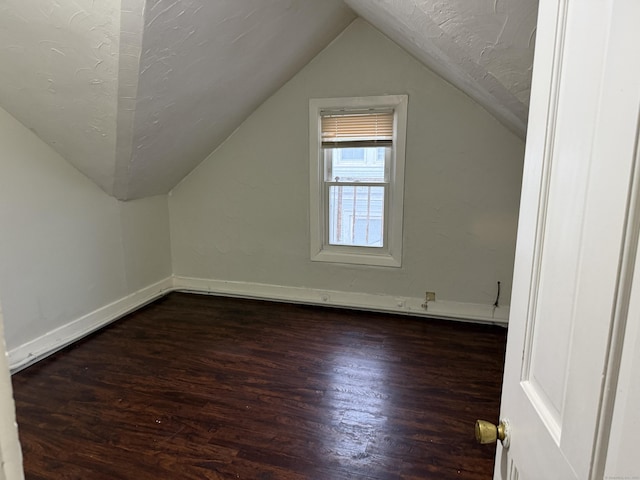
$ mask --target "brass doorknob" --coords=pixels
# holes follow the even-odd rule
[[[498,438],[506,449],[509,445],[509,424],[507,420],[502,420],[498,426],[495,425],[490,422],[482,420],[477,420],[475,426],[475,437],[478,443],[483,444],[488,444],[496,442]]]

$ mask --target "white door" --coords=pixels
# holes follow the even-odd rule
[[[636,196],[640,185],[635,170],[640,102],[640,0],[540,0],[540,4],[522,196],[501,411],[501,418],[510,420],[510,446],[497,448],[495,479],[545,480],[603,479],[621,347],[619,341],[625,330],[637,244],[640,206]]]

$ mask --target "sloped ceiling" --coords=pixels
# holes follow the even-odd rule
[[[110,194],[124,200],[166,193],[228,137],[249,114],[339,34],[359,14],[433,70],[470,95],[516,134],[525,135],[537,2],[533,0],[426,0],[137,0],[0,0],[0,105]]]
[[[525,136],[530,90],[538,4],[536,0],[344,0],[356,13],[368,21],[434,71],[465,92],[491,113],[508,128],[522,138]]]

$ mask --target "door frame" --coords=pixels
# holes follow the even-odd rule
[[[21,448],[18,436],[11,378],[8,364],[4,334],[4,325],[1,305],[0,307],[0,466],[0,480],[24,480],[24,474],[22,466],[22,455]]]

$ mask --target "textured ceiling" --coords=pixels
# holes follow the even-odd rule
[[[515,133],[524,136],[529,92],[537,0],[429,0],[169,0],[0,0],[0,104],[108,193],[124,200],[166,193],[232,133],[248,115],[340,33],[359,14],[433,70],[472,97]]]
[[[0,105],[24,124],[73,164],[105,189],[113,178],[114,152],[116,137],[118,54],[120,27],[120,1],[108,0],[97,2],[57,2],[38,0],[0,0]]]
[[[0,104],[108,193],[124,200],[166,193],[209,154],[262,102],[315,56],[356,17],[341,0],[75,0],[0,0]]]
[[[538,4],[536,0],[344,0],[354,11],[408,51],[427,66],[477,101],[513,132],[524,138],[527,120]]]

